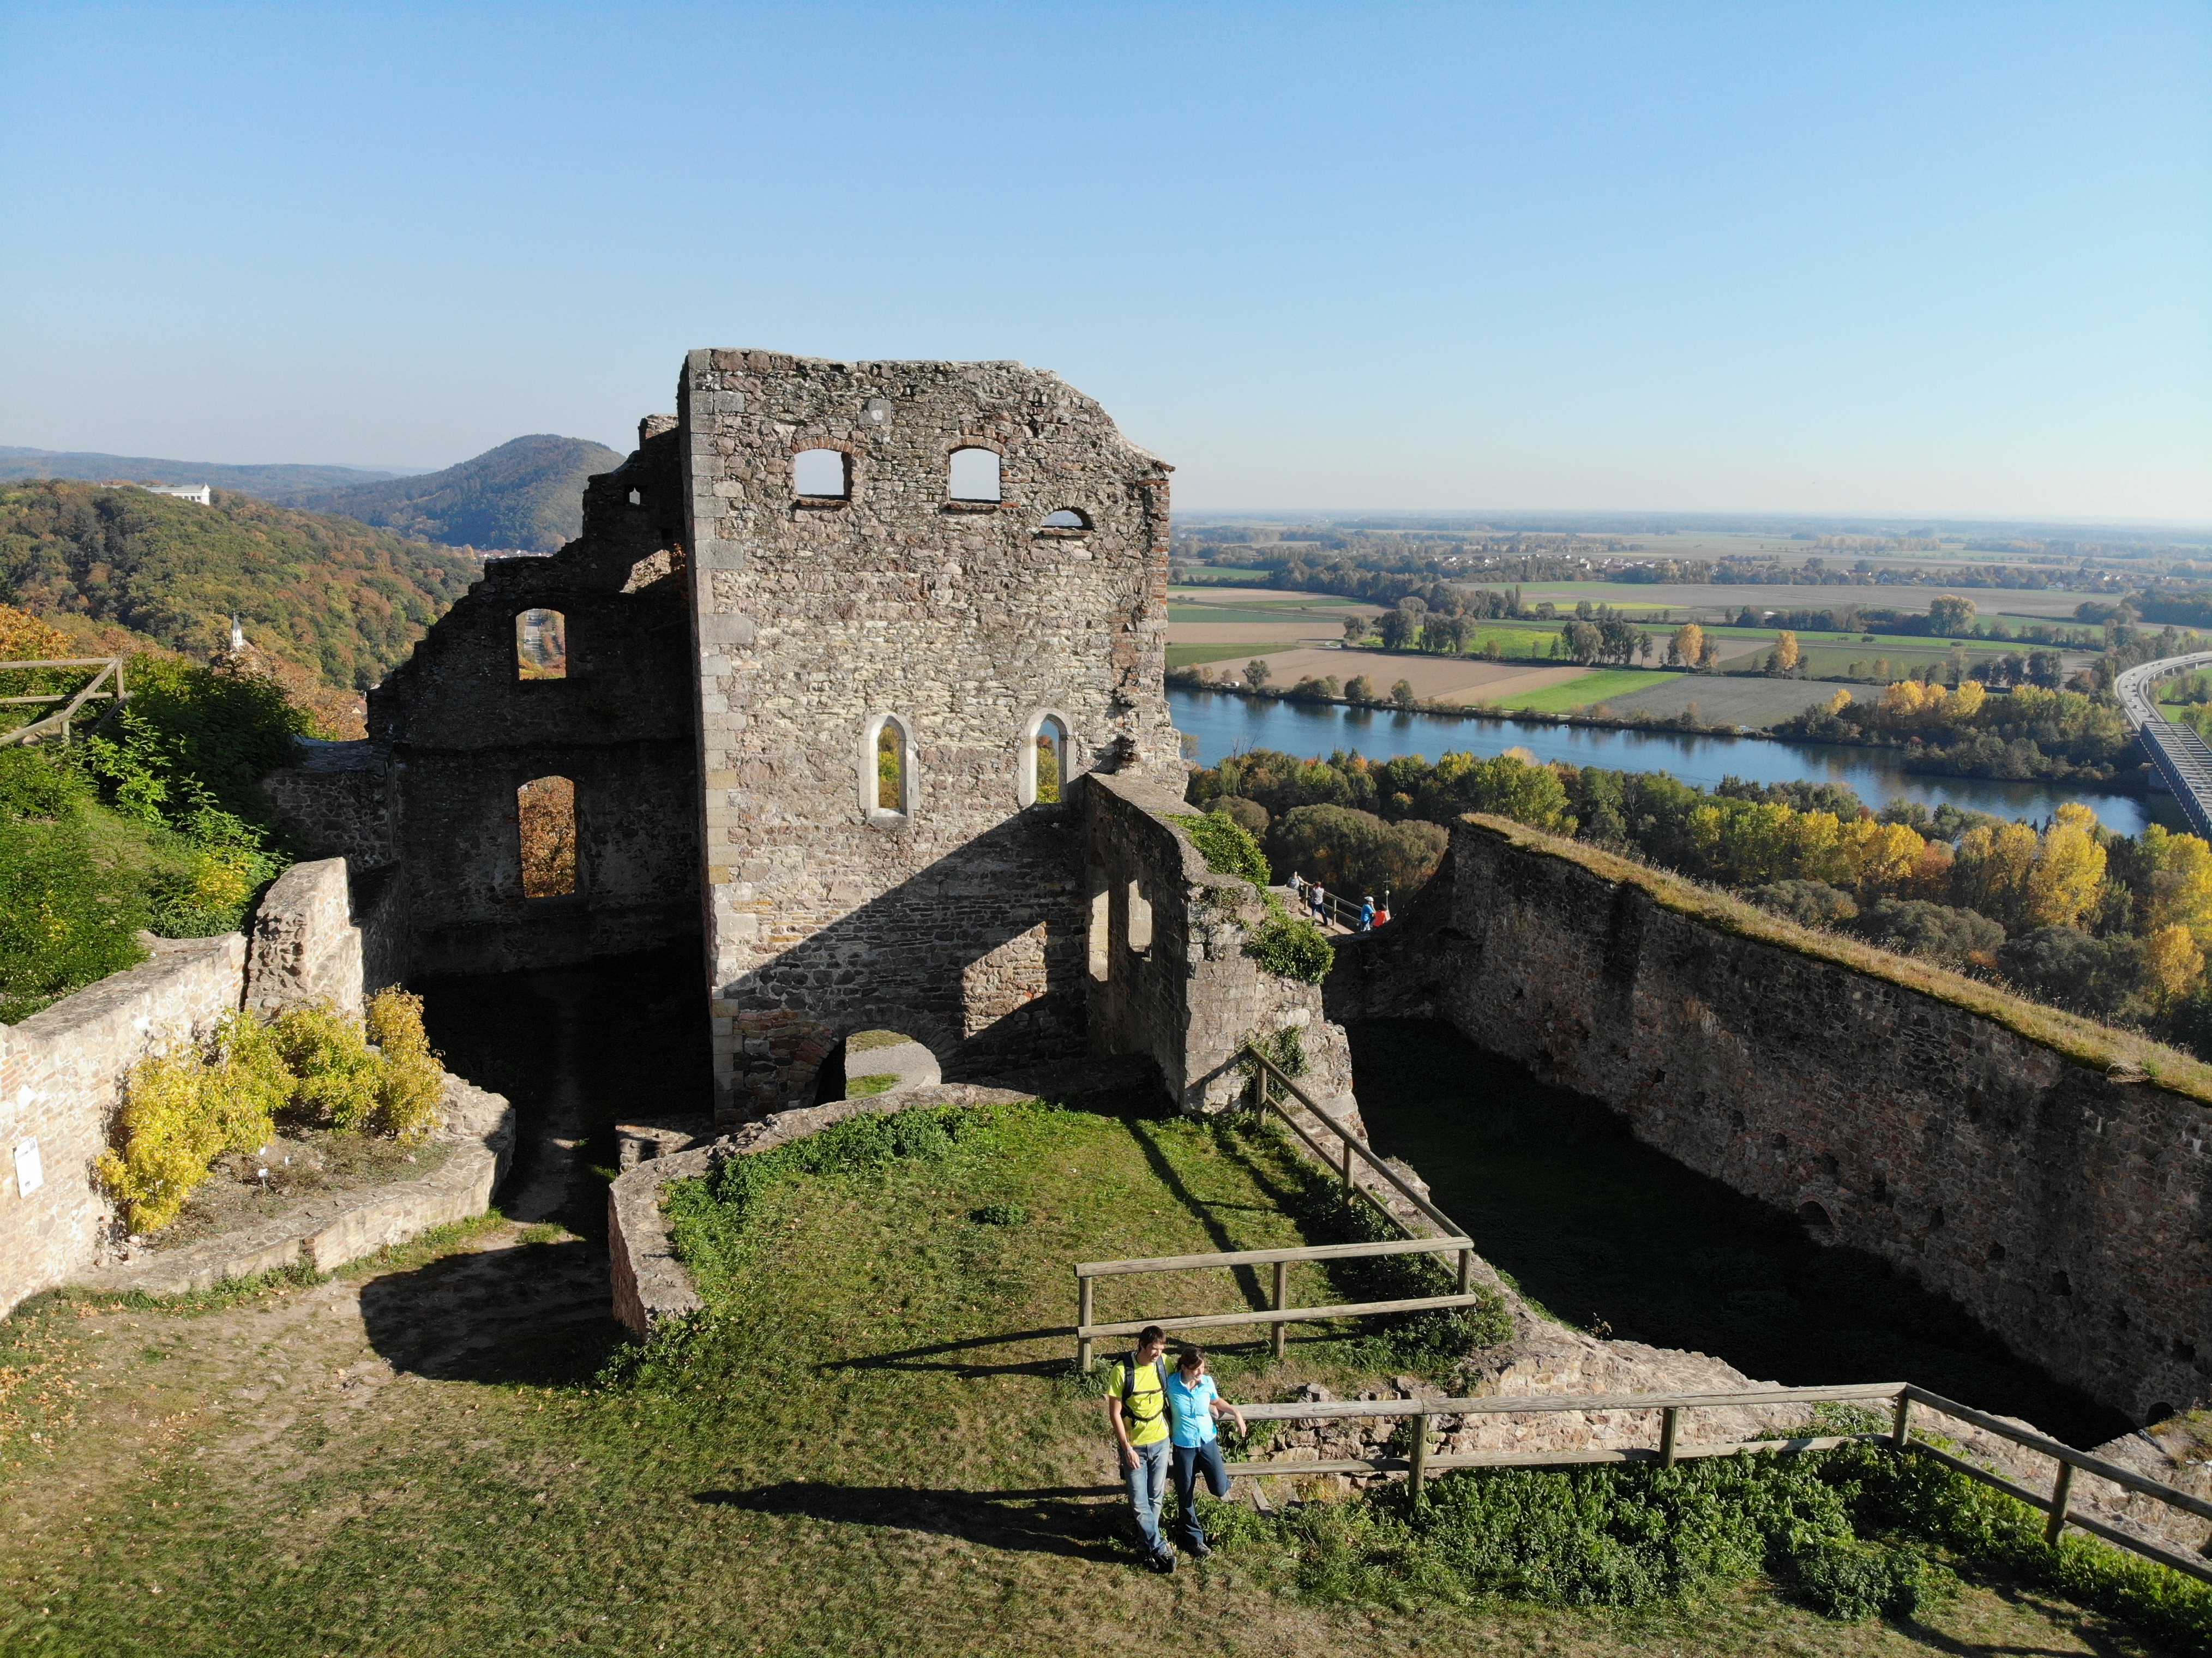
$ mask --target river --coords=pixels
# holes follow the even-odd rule
[[[1760,783],[1800,780],[1844,783],[1876,810],[1899,796],[1933,808],[1941,803],[2012,818],[2045,820],[2063,801],[2075,800],[2090,807],[2110,830],[2134,836],[2154,821],[2180,832],[2188,828],[2170,797],[2060,784],[1920,775],[1901,770],[1893,750],[1738,738],[1535,723],[1465,715],[1441,715],[1254,698],[1171,687],[1169,694],[1176,723],[1196,744],[1193,758],[1207,766],[1232,753],[1267,747],[1306,758],[1346,749],[1375,760],[1459,751],[1487,756],[1519,745],[1543,760],[1628,771],[1666,771],[1684,782],[1711,788],[1729,774]]]

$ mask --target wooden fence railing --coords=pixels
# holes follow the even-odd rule
[[[1399,1240],[1078,1264],[1077,1364],[1086,1372],[1092,1363],[1094,1341],[1097,1337],[1136,1334],[1150,1324],[1165,1330],[1271,1324],[1273,1356],[1282,1357],[1287,1324],[1469,1306],[1488,1300],[1487,1293],[1471,1290],[1474,1243],[1455,1223],[1302,1090],[1268,1057],[1247,1046],[1239,1057],[1255,1066],[1255,1094],[1261,1108],[1274,1112],[1327,1167],[1337,1171],[1346,1191],[1364,1197],[1406,1236]],[[1108,1323],[1094,1323],[1094,1284],[1105,1277],[1268,1264],[1275,1267],[1272,1306],[1261,1309],[1170,1315]],[[1370,1258],[1407,1254],[1455,1254],[1457,1257],[1456,1289],[1453,1294],[1307,1308],[1288,1307],[1287,1270],[1292,1262]],[[1409,1202],[1443,1234],[1426,1237],[1419,1234],[1359,1179],[1362,1164]],[[1283,1106],[1276,1088],[1297,1100],[1340,1144],[1327,1149]]]
[[[0,734],[0,744],[27,744],[58,733],[64,745],[70,742],[72,721],[87,701],[95,698],[112,699],[111,708],[125,698],[123,679],[125,658],[68,659],[0,662],[0,671],[51,668],[93,667],[99,670],[86,684],[73,693],[0,697],[0,706],[64,703],[60,710],[20,729]]]
[[[1452,1295],[1309,1308],[1288,1307],[1288,1268],[1293,1262],[1372,1258],[1419,1253],[1466,1253],[1473,1248],[1469,1238],[1455,1236],[1076,1264],[1078,1293],[1077,1364],[1086,1372],[1092,1363],[1094,1340],[1100,1336],[1133,1335],[1150,1325],[1166,1330],[1271,1323],[1273,1357],[1283,1357],[1285,1329],[1291,1322],[1325,1321],[1364,1315],[1454,1308],[1477,1303],[1486,1297],[1464,1291]],[[1099,1278],[1115,1276],[1271,1264],[1274,1268],[1272,1306],[1264,1309],[1155,1317],[1104,1323],[1094,1323],[1094,1286]]]
[[[1405,1473],[1413,1501],[1420,1501],[1425,1476],[1443,1470],[1489,1467],[1542,1467],[1600,1463],[1655,1462],[1666,1467],[1691,1458],[1828,1448],[1856,1441],[1874,1441],[1931,1459],[2047,1514],[2045,1541],[2054,1547],[2067,1525],[2210,1584],[2212,1564],[2148,1541],[2070,1509],[2070,1489],[2078,1469],[2202,1519],[2212,1520],[2212,1503],[1910,1383],[1890,1382],[1687,1394],[1567,1394],[1245,1405],[1239,1407],[1247,1421],[1411,1417],[1415,1424],[1407,1455],[1305,1461],[1243,1461],[1228,1464],[1229,1473],[1260,1477],[1352,1473]],[[1632,1410],[1660,1413],[1656,1446],[1431,1455],[1427,1442],[1439,1417]],[[1678,1436],[1682,1412],[1696,1409],[1820,1403],[1886,1403],[1893,1409],[1892,1426],[1884,1431],[1707,1444],[1685,1444]],[[1916,1405],[1967,1423],[2053,1460],[2056,1465],[2051,1493],[2039,1493],[1912,1436],[1912,1411]]]
[[[1231,1474],[1264,1477],[1346,1473],[1405,1473],[1416,1502],[1431,1472],[1479,1467],[1545,1467],[1653,1461],[1666,1467],[1694,1457],[1830,1448],[1856,1441],[1881,1441],[1899,1452],[1926,1456],[2047,1514],[2046,1540],[2053,1547],[2068,1525],[2209,1584],[2212,1566],[2070,1509],[2070,1489],[2076,1469],[2211,1521],[2212,1503],[1910,1383],[1887,1382],[1686,1394],[1552,1395],[1247,1405],[1240,1407],[1248,1421],[1357,1418],[1414,1418],[1415,1429],[1406,1456],[1228,1464]],[[1253,1068],[1257,1103],[1279,1116],[1318,1158],[1407,1236],[1401,1241],[1079,1264],[1079,1365],[1088,1370],[1095,1337],[1135,1333],[1150,1322],[1164,1329],[1272,1323],[1278,1357],[1287,1322],[1472,1304],[1486,1297],[1469,1291],[1474,1244],[1460,1227],[1300,1088],[1269,1057],[1248,1046],[1239,1057]],[[1092,1324],[1092,1284],[1105,1276],[1276,1263],[1273,1307],[1261,1310]],[[1431,1455],[1427,1445],[1438,1417],[1649,1409],[1660,1416],[1656,1446]],[[1288,1263],[1403,1254],[1457,1253],[1459,1295],[1310,1309],[1285,1309]],[[1682,1412],[1697,1409],[1823,1403],[1887,1404],[1893,1425],[1883,1431],[1711,1444],[1686,1444],[1679,1437]],[[1916,1405],[1967,1423],[2053,1460],[2052,1491],[2042,1495],[1912,1436],[1911,1418]],[[1441,1232],[1423,1237],[1359,1179],[1362,1165]],[[1284,1097],[1296,1099],[1339,1145],[1325,1148],[1285,1106]]]

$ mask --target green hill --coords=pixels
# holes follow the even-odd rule
[[[553,552],[581,531],[581,494],[587,477],[618,467],[624,458],[599,443],[550,434],[523,436],[442,471],[327,489],[287,493],[286,503],[313,512],[343,514],[405,534],[458,546]]]
[[[296,465],[230,465],[143,457],[120,456],[94,452],[52,452],[34,448],[0,446],[0,481],[52,477],[96,482],[126,480],[191,486],[204,483],[283,501],[300,492],[333,489],[405,476],[399,472],[343,466]]]
[[[258,649],[302,665],[330,686],[357,690],[377,683],[470,585],[479,567],[467,556],[345,519],[280,507],[242,494],[218,493],[211,507],[125,487],[120,489],[53,479],[0,484],[0,600],[58,623],[120,627],[204,660],[227,643],[234,614]]]

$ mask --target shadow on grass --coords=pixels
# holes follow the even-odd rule
[[[846,1486],[811,1482],[788,1482],[750,1491],[706,1491],[693,1493],[693,1502],[752,1512],[931,1533],[1008,1552],[1044,1553],[1104,1563],[1127,1562],[1135,1557],[1118,1539],[1126,1510],[1115,1503],[1078,1500],[1118,1496],[1120,1486],[1073,1486],[984,1491],[896,1487]]]
[[[587,1242],[574,1240],[466,1252],[438,1259],[414,1270],[381,1274],[363,1283],[360,1306],[369,1342],[394,1369],[441,1380],[553,1387],[580,1383],[594,1375],[628,1333],[611,1316],[604,1254]]]
[[[848,1370],[879,1370],[920,1372],[946,1371],[965,1378],[1020,1375],[1051,1377],[1065,1373],[1071,1366],[1071,1359],[1063,1357],[1016,1363],[992,1364],[939,1362],[940,1356],[984,1348],[994,1348],[1029,1340],[1059,1339],[1073,1342],[1076,1327],[1066,1326],[999,1333],[920,1346],[890,1352],[826,1362],[815,1367],[820,1374]]]

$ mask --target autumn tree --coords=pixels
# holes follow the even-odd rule
[[[1402,678],[1394,683],[1391,691],[1391,700],[1401,708],[1411,708],[1418,699],[1409,681]]]
[[[2051,826],[2045,832],[2027,886],[2027,920],[2034,926],[2073,926],[2094,906],[2106,874],[2108,855],[2092,834],[2096,822],[2093,811],[2077,802],[2066,802],[2058,807]]]
[[[1954,636],[1972,633],[1978,610],[1972,599],[1959,595],[1945,594],[1930,600],[1929,613],[1930,630],[1941,636]]]
[[[1705,635],[1703,629],[1697,623],[1687,623],[1676,630],[1669,641],[1666,660],[1668,665],[1692,669],[1698,665],[1704,651]]]
[[[1264,687],[1271,676],[1271,671],[1266,659],[1255,658],[1247,663],[1245,672],[1247,682],[1254,689]]]

